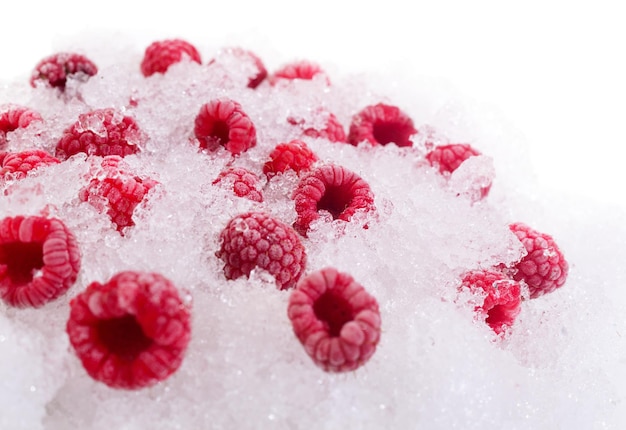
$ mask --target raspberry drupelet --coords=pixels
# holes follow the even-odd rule
[[[58,159],[41,150],[30,150],[17,153],[7,153],[0,162],[0,180],[12,178],[13,179],[21,179],[27,176],[28,172],[46,166],[61,163]]]
[[[146,77],[150,76],[156,73],[164,74],[172,64],[178,63],[186,59],[201,64],[201,58],[199,53],[195,47],[190,43],[186,41],[178,39],[171,39],[173,40],[155,41],[146,48],[143,59],[140,66],[142,74]]]
[[[281,80],[311,80],[318,75],[326,75],[322,69],[318,64],[305,60],[303,61],[299,61],[287,64],[282,67],[273,74],[270,81],[274,84]],[[326,78],[327,82],[329,83],[327,76]]]
[[[303,272],[306,264],[306,254],[305,249],[296,233],[292,228],[280,221],[262,212],[248,212],[232,219],[220,234],[220,249],[216,252],[216,256],[224,261],[224,274],[227,279],[236,279],[242,276],[248,277],[251,271],[255,268],[264,269],[276,278],[277,287],[282,290],[292,288]]]
[[[42,82],[51,87],[58,88],[63,91],[69,78],[77,79],[81,81],[86,81],[92,76],[96,75],[98,71],[97,66],[85,56],[75,53],[62,52],[45,58],[35,67],[30,79],[30,83],[32,87],[36,87],[38,82]]]
[[[225,148],[234,155],[239,155],[256,145],[256,129],[252,121],[244,111],[239,103],[227,98],[213,100],[203,105],[195,119],[194,133],[199,142],[200,148],[209,151],[215,151],[221,147]]]
[[[257,88],[267,77],[268,75],[267,69],[261,59],[254,53],[252,51],[246,50],[240,47],[233,47],[229,48],[225,48],[220,54],[220,56],[226,55],[231,56],[239,60],[248,62],[253,65],[254,69],[248,81],[247,87],[253,89]],[[216,59],[212,59],[208,64],[209,66],[215,63]]]
[[[373,145],[386,145],[390,143],[394,143],[400,147],[412,146],[411,136],[417,132],[412,119],[397,107],[395,106],[380,103],[368,106],[358,113],[353,116],[347,140],[351,144],[355,146],[364,141],[368,142]]]
[[[80,267],[81,257],[76,238],[59,219],[34,216],[17,216],[4,218],[0,222],[0,298],[9,305],[16,307],[40,307],[64,294],[75,283]]]
[[[333,113],[328,113],[328,117],[325,126],[322,128],[309,126],[303,119],[298,120],[298,119],[291,117],[287,119],[290,124],[301,127],[303,135],[314,138],[323,138],[333,142],[346,142],[346,137],[344,129],[342,125]]]
[[[41,121],[43,120],[39,113],[27,107],[15,105],[7,105],[0,107],[0,149],[5,145],[7,140],[6,135],[20,128],[27,128],[32,122]]]
[[[242,167],[230,167],[219,174],[217,178],[211,183],[214,185],[227,185],[232,188],[232,190],[236,196],[259,202],[263,202],[263,196],[262,191],[259,187],[259,180],[256,174]]]
[[[308,170],[311,166],[319,158],[308,147],[305,142],[298,140],[294,140],[287,143],[282,143],[276,146],[270,154],[270,160],[265,163],[263,167],[263,173],[270,179],[277,174],[282,173],[288,170],[292,170],[298,173]]]
[[[70,314],[66,327],[70,342],[87,373],[93,378],[113,388],[128,389],[138,389],[150,386],[166,379],[181,366],[191,335],[190,310],[182,300],[172,282],[160,274],[126,271],[117,274],[104,284],[94,282],[87,286],[86,290],[71,300]]]
[[[354,370],[366,363],[375,352],[381,333],[381,321],[378,303],[367,291],[348,274],[340,272],[333,268],[326,268],[315,272],[300,280],[290,296],[288,306],[288,316],[291,321],[294,333],[316,365],[329,372],[345,372]]]

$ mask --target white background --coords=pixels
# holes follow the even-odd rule
[[[119,31],[145,46],[153,40],[181,36],[199,45],[216,40],[245,41],[283,53],[285,58],[308,58],[322,63],[331,62],[349,71],[370,70],[393,72],[396,67],[409,68],[419,74],[444,78],[469,98],[494,105],[527,137],[537,176],[542,186],[575,193],[586,199],[608,201],[626,207],[622,186],[626,177],[622,149],[626,143],[626,34],[625,15],[617,2],[568,2],[562,1],[487,2],[433,1],[428,3],[391,0],[354,2],[350,1],[202,1],[177,0],[164,6],[155,2],[111,1],[92,3],[86,1],[59,0],[42,2],[13,2],[0,8],[0,81],[27,75],[39,59],[50,54],[59,41],[75,39],[101,31]]]

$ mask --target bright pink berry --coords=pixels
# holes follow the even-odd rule
[[[59,159],[64,160],[78,153],[100,156],[117,155],[122,157],[139,152],[141,146],[147,139],[145,135],[132,117],[124,115],[120,112],[112,108],[107,108],[95,110],[80,115],[77,121],[65,130],[56,147],[56,155]]]
[[[59,163],[60,161],[56,158],[41,150],[30,150],[17,153],[7,153],[0,162],[0,179],[21,179],[25,177],[29,171],[37,169],[41,167]]]
[[[193,45],[183,40],[177,39],[172,40],[156,41],[147,47],[141,65],[141,71],[144,76],[147,77],[155,73],[159,73],[164,74],[170,66],[186,59],[201,64],[201,58],[199,53]]]
[[[196,137],[200,143],[200,148],[215,152],[221,145],[234,155],[238,155],[256,145],[256,128],[248,116],[243,110],[240,104],[227,98],[217,99],[203,105],[195,119],[195,125],[194,132]]]
[[[521,310],[521,289],[519,283],[506,277],[502,272],[477,270],[466,273],[463,278],[461,288],[468,288],[475,293],[486,294],[482,305],[477,306],[475,310],[479,317],[485,321],[497,335],[504,332],[506,328],[511,326]]]
[[[82,55],[74,53],[58,53],[42,60],[35,68],[31,76],[30,82],[31,86],[36,87],[37,82],[42,81],[50,86],[64,90],[69,76],[84,82],[97,73],[98,69],[96,65],[86,57]]]
[[[368,184],[358,175],[341,166],[331,165],[326,165],[315,169],[301,179],[293,195],[297,217],[293,227],[300,233],[305,236],[312,222],[320,218],[320,212],[327,213],[334,219],[349,221],[357,211],[370,211],[374,209],[374,197]]]
[[[311,80],[318,74],[324,75],[325,74],[319,65],[308,61],[298,61],[285,65],[273,74],[271,81],[274,85],[279,79],[293,80],[297,79],[304,80]]]
[[[292,228],[280,221],[264,213],[258,212],[250,212],[235,217],[229,222],[220,235],[220,250],[215,254],[225,262],[224,273],[227,279],[236,279],[242,276],[248,277],[251,271],[255,268],[264,269],[275,277],[278,289],[287,289],[293,287],[303,272],[306,262],[306,252],[297,235]]]
[[[560,287],[566,282],[569,266],[562,253],[551,236],[537,231],[522,223],[514,223],[509,226],[511,230],[523,244],[528,254],[513,267],[517,270],[513,277],[516,281],[523,281],[528,285],[530,292],[530,299],[535,298],[551,292]]]
[[[27,128],[33,121],[42,121],[42,118],[40,114],[26,107],[14,105],[6,105],[1,107],[0,108],[0,148],[6,144],[6,137],[7,133],[12,132],[19,128]]]
[[[137,389],[149,386],[166,379],[180,367],[191,336],[190,311],[181,299],[175,286],[161,274],[126,271],[117,274],[104,284],[94,282],[87,286],[86,290],[72,299],[70,315],[66,328],[70,342],[87,373],[94,379],[114,388]]]
[[[411,136],[418,133],[411,118],[395,106],[380,103],[368,106],[353,117],[347,140],[353,145],[357,145],[362,142],[366,141],[373,145],[385,145],[390,143],[394,143],[400,147],[412,146]]]
[[[254,64],[255,72],[250,76],[247,87],[253,89],[257,88],[268,76],[267,70],[261,59],[255,54],[249,50],[245,50],[239,47],[235,47],[231,48],[226,48],[223,52],[224,54],[233,56],[244,61],[248,61]],[[214,63],[215,58],[208,63],[210,65]]]
[[[288,316],[292,323],[294,333],[316,365],[329,372],[344,372],[354,370],[366,363],[375,352],[381,333],[381,320],[377,300],[348,274],[339,272],[333,268],[326,268],[315,272],[300,280],[289,298]]]
[[[246,198],[253,201],[259,202],[263,202],[263,198],[262,191],[259,187],[259,180],[256,174],[244,168],[238,167],[231,167],[222,172],[221,172],[213,184],[228,184],[228,185],[238,197]]]
[[[34,216],[17,216],[0,219],[0,298],[10,305],[16,307],[40,307],[65,293],[75,283],[80,267],[80,252],[75,237],[59,219]]]
[[[345,132],[343,127],[334,114],[330,113],[329,112],[326,124],[322,129],[313,127],[307,125],[304,120],[299,120],[290,116],[287,121],[291,124],[296,125],[301,127],[304,135],[314,138],[324,138],[333,142],[346,142],[346,137]]]
[[[270,160],[265,163],[263,167],[263,172],[269,179],[277,174],[285,172],[287,170],[292,170],[298,173],[309,169],[314,162],[318,160],[317,156],[313,153],[303,141],[296,140],[286,143],[282,143],[276,146],[274,150],[270,153]]]

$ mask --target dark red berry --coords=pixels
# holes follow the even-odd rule
[[[222,51],[221,55],[227,55],[232,56],[239,60],[251,63],[254,67],[254,71],[250,76],[247,86],[248,88],[255,89],[267,78],[268,74],[267,70],[261,59],[255,54],[249,50],[245,50],[239,47],[235,47],[231,48],[227,48]],[[215,63],[215,58],[208,63],[210,65]]]
[[[171,65],[182,61],[186,59],[201,64],[201,58],[199,53],[193,45],[183,40],[177,39],[172,40],[156,41],[147,47],[141,65],[141,71],[144,76],[148,77],[155,73],[165,73]]]
[[[358,283],[348,274],[339,272],[333,268],[326,268],[311,274],[300,280],[289,298],[288,315],[293,327],[294,333],[316,365],[329,372],[344,372],[354,370],[366,363],[375,352],[381,333],[381,320],[377,301]]]
[[[5,218],[0,221],[0,298],[8,304],[17,307],[40,307],[65,293],[75,283],[80,266],[80,252],[75,237],[60,220],[52,218],[15,216]]]
[[[94,282],[87,286],[86,290],[72,300],[70,315],[66,328],[70,342],[87,373],[94,379],[114,388],[138,389],[150,386],[166,379],[180,367],[191,335],[190,311],[181,299],[175,286],[161,274],[126,271],[117,274],[104,284]]]
[[[308,170],[314,162],[318,160],[317,156],[313,153],[303,141],[296,140],[286,143],[282,143],[276,146],[274,150],[270,153],[270,160],[265,163],[262,170],[268,179],[279,173],[283,173],[287,170],[292,170],[297,173]]]
[[[210,151],[216,151],[221,145],[234,155],[238,155],[256,145],[256,128],[248,116],[243,110],[240,104],[232,100],[224,98],[225,99],[217,99],[203,105],[195,119],[195,124],[194,133],[200,144],[200,148]]]
[[[60,162],[57,158],[53,157],[44,151],[38,150],[30,150],[17,153],[7,153],[0,162],[0,179],[20,179],[25,178],[29,171],[37,169],[41,167],[59,163]]]
[[[271,83],[274,84],[282,79],[289,80],[311,80],[318,75],[326,75],[319,65],[308,61],[299,61],[287,64],[282,67],[274,73],[271,79]]]
[[[292,117],[287,118],[289,123],[301,127],[305,136],[316,138],[324,138],[333,142],[346,142],[346,137],[345,132],[343,127],[334,114],[328,112],[328,118],[324,128],[309,126],[303,119],[299,120]]]
[[[417,133],[411,118],[395,106],[379,103],[379,104],[368,106],[358,113],[352,119],[347,140],[353,145],[357,145],[364,141],[368,142],[373,145],[385,145],[390,143],[394,143],[400,147],[412,146],[411,136]]]
[[[7,105],[0,107],[0,149],[6,144],[6,134],[12,132],[19,128],[27,128],[33,121],[42,121],[42,118],[40,114],[26,107],[14,105]]]
[[[31,76],[30,82],[31,86],[36,87],[37,82],[44,82],[46,85],[64,90],[66,85],[67,79],[70,77],[84,82],[92,76],[96,75],[98,71],[97,66],[85,56],[74,53],[58,53],[42,60],[35,68]]]
[[[480,155],[482,154],[468,144],[450,144],[437,146],[431,151],[427,153],[426,158],[430,165],[438,169],[441,174],[448,176],[453,172],[466,160],[471,157]],[[485,198],[488,194],[491,187],[491,183],[488,185],[480,188],[480,199]]]
[[[231,167],[220,173],[218,177],[212,182],[215,184],[226,185],[233,190],[234,194],[239,197],[246,198],[253,201],[259,202],[263,202],[263,195],[258,183],[259,181],[258,177],[252,172],[244,168],[238,167]]]

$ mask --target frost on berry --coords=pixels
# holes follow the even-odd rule
[[[70,342],[87,373],[94,379],[114,388],[137,389],[150,386],[166,379],[180,367],[191,336],[190,311],[181,299],[175,286],[167,278],[155,273],[140,273],[128,271],[119,273],[103,284],[94,282],[87,286],[86,290],[72,300],[70,314],[66,327]]]
[[[381,320],[377,300],[348,274],[339,272],[333,268],[326,268],[315,272],[300,280],[290,296],[288,306],[288,316],[291,321],[294,333],[316,365],[329,372],[345,372],[354,370],[366,363],[375,352],[381,333]]]
[[[42,121],[41,115],[35,111],[23,106],[13,105],[5,105],[0,108],[0,149],[7,144],[7,134],[16,130],[19,128],[26,128],[33,122],[38,121]]]
[[[242,276],[249,277],[251,271],[256,268],[265,270],[274,276],[278,289],[287,289],[293,287],[304,270],[306,262],[306,252],[297,235],[292,228],[280,221],[262,212],[250,212],[238,216],[232,219],[220,234],[220,249],[216,252],[216,256],[224,261],[224,274],[227,279],[236,279]]]
[[[97,66],[85,56],[74,53],[68,53],[64,52],[55,54],[42,60],[35,68],[31,76],[30,81],[31,86],[36,87],[38,82],[43,82],[48,86],[64,90],[69,77],[84,82],[99,72]]]
[[[477,317],[485,322],[496,334],[500,334],[504,333],[506,329],[512,325],[521,310],[521,289],[519,283],[507,277],[502,272],[477,270],[466,273],[462,279],[461,289],[467,288],[472,293],[482,296],[482,303],[477,305],[475,309]]]
[[[239,197],[246,198],[253,201],[259,202],[263,202],[263,198],[262,191],[259,187],[259,180],[256,174],[244,168],[238,167],[230,167],[219,174],[219,176],[213,181],[213,185],[219,184],[231,188],[235,195]]]
[[[310,227],[310,224],[320,218],[321,214],[334,220],[349,221],[357,211],[370,211],[374,209],[374,197],[368,184],[358,175],[341,166],[331,165],[326,165],[315,169],[301,179],[293,195],[297,217],[293,227],[305,237]]]
[[[0,298],[9,305],[16,307],[40,307],[65,293],[75,283],[80,266],[80,252],[75,237],[60,220],[52,218],[15,216],[0,220]]]
[[[308,61],[298,61],[292,63],[286,64],[274,73],[271,78],[271,83],[274,84],[281,80],[313,80],[317,75],[326,76],[326,83],[330,83],[325,73],[318,64]]]
[[[302,130],[303,135],[314,138],[323,138],[333,142],[346,142],[346,137],[344,128],[335,115],[331,113],[327,113],[327,118],[324,127],[315,127],[309,124],[307,124],[305,120],[292,117],[287,118],[289,123],[295,126],[299,126]]]
[[[373,145],[386,145],[390,143],[394,143],[400,147],[412,146],[411,136],[418,133],[411,118],[395,106],[380,103],[368,106],[354,116],[351,123],[347,140],[351,144],[355,146],[364,141],[368,142]]]
[[[122,157],[139,152],[148,138],[142,131],[132,117],[124,115],[120,112],[112,108],[106,108],[96,110],[80,115],[77,121],[65,130],[56,147],[56,155],[59,159],[64,160],[78,153],[100,156],[116,155]]]
[[[195,62],[201,65],[201,58],[199,53],[193,45],[186,41],[178,39],[171,39],[173,40],[155,41],[146,48],[143,59],[140,66],[142,74],[146,77],[156,73],[164,74],[168,70],[171,65],[186,60]]]
[[[207,64],[210,66],[216,63],[217,60],[225,57],[229,57],[236,60],[240,63],[246,63],[251,65],[251,72],[248,80],[247,87],[253,89],[257,88],[268,76],[267,70],[261,59],[254,53],[252,51],[246,50],[240,47],[229,47],[231,48],[226,48],[221,51],[217,59],[213,59]]]
[[[514,223],[509,226],[511,230],[523,244],[528,253],[514,267],[515,271],[513,278],[517,281],[523,281],[528,285],[531,299],[547,294],[563,286],[567,278],[569,266],[561,251],[551,236],[537,231],[522,223]]]
[[[210,151],[215,151],[222,146],[234,155],[238,155],[256,145],[256,128],[239,103],[226,98],[213,100],[203,105],[195,119],[194,133],[200,144],[200,148]]]
[[[308,170],[313,163],[318,160],[317,156],[309,149],[305,142],[298,140],[294,140],[287,143],[282,143],[276,146],[270,154],[270,160],[265,163],[263,167],[263,172],[269,179],[277,174],[282,173],[288,170],[292,170],[298,173]]]
[[[23,179],[29,172],[42,167],[54,164],[58,164],[60,161],[56,158],[41,150],[30,150],[17,153],[7,153],[0,161],[0,180],[15,179]]]

